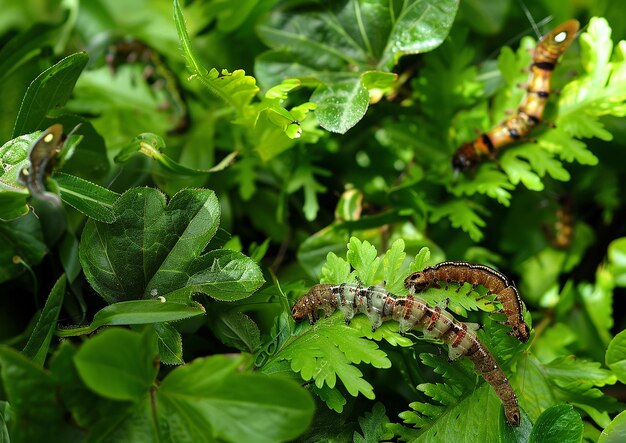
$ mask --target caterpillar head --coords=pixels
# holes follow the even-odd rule
[[[430,284],[426,278],[423,272],[416,272],[409,275],[404,281],[404,287],[412,292],[421,292],[428,288]]]
[[[292,308],[291,315],[294,320],[298,321],[309,315],[310,313],[314,311],[314,306],[310,300],[307,294],[296,302]]]
[[[522,321],[523,322],[518,322],[510,324],[512,328],[511,335],[512,335],[522,342],[527,342],[529,338],[530,334],[530,328],[526,323]]]
[[[463,172],[467,171],[471,169],[475,166],[476,158],[476,154],[474,145],[471,141],[463,144],[454,154],[452,160],[452,165],[454,170]]]

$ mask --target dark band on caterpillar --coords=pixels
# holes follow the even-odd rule
[[[473,168],[482,160],[486,158],[494,159],[500,149],[524,137],[541,121],[550,92],[550,82],[552,73],[559,58],[572,42],[579,28],[579,22],[575,20],[569,20],[544,35],[538,43],[533,53],[533,59],[527,84],[527,93],[521,102],[517,113],[508,117],[489,131],[482,134],[473,141],[465,143],[453,154],[452,163],[454,169],[464,171]]]
[[[439,287],[439,282],[445,282],[446,286],[451,283],[459,284],[459,289],[467,282],[472,284],[472,290],[480,285],[488,289],[488,294],[496,294],[496,300],[502,304],[502,311],[507,317],[506,324],[512,327],[511,334],[524,343],[529,339],[530,330],[523,318],[524,307],[516,287],[501,273],[487,266],[458,261],[440,263],[431,267],[426,268],[422,271],[410,274],[404,281],[404,287],[413,293],[423,292],[430,287]]]
[[[492,387],[503,403],[506,419],[513,426],[520,426],[520,413],[516,396],[506,376],[489,351],[476,336],[478,324],[461,323],[445,310],[448,301],[432,307],[423,300],[412,295],[398,298],[389,293],[379,286],[364,287],[354,283],[344,283],[339,285],[321,284],[313,286],[308,293],[296,302],[291,312],[292,317],[297,321],[307,316],[312,325],[317,319],[320,310],[328,316],[338,309],[342,311],[347,324],[358,312],[369,316],[373,331],[385,321],[392,319],[398,321],[401,334],[410,330],[421,330],[425,337],[440,339],[448,345],[450,361],[464,356],[472,361],[476,370]]]

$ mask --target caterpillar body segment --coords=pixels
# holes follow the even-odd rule
[[[524,308],[516,286],[501,273],[487,266],[458,261],[452,261],[442,263],[426,268],[422,271],[410,274],[404,281],[404,287],[413,293],[422,292],[431,287],[438,287],[442,281],[447,286],[451,283],[459,284],[459,289],[466,283],[472,283],[472,290],[479,286],[483,286],[488,289],[488,294],[496,294],[496,300],[501,303],[503,312],[507,319],[505,323],[512,328],[511,334],[523,342],[528,341],[530,329],[523,319]]]
[[[551,92],[551,76],[558,60],[574,39],[579,28],[579,22],[575,20],[569,20],[546,34],[541,38],[534,49],[532,62],[529,68],[530,74],[526,85],[527,93],[522,100],[516,113],[506,118],[492,129],[482,134],[472,141],[462,144],[454,154],[452,160],[452,165],[455,170],[465,171],[473,168],[485,158],[494,159],[499,151],[510,144],[523,138],[542,120],[546,104]]]

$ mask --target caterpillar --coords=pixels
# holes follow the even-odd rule
[[[128,37],[119,40],[109,45],[104,60],[114,74],[118,66],[124,63],[131,64],[137,62],[144,64],[144,79],[155,89],[163,89],[168,99],[162,108],[170,108],[172,116],[176,119],[174,127],[168,130],[168,134],[174,135],[185,132],[189,126],[189,112],[179,83],[175,75],[167,65],[159,53],[142,41]]]
[[[513,426],[520,426],[520,413],[516,395],[504,373],[488,350],[476,336],[477,324],[459,322],[447,312],[442,304],[433,307],[428,305],[425,301],[410,294],[405,297],[396,297],[379,286],[364,287],[357,283],[344,283],[339,285],[319,284],[312,287],[307,294],[298,300],[292,308],[291,315],[296,321],[308,317],[311,325],[317,320],[320,309],[327,317],[339,308],[343,313],[348,324],[357,312],[366,314],[371,321],[373,331],[386,320],[393,319],[399,323],[400,332],[404,333],[412,329],[421,330],[425,337],[441,339],[448,346],[450,361],[464,356],[472,362],[477,372],[491,385],[503,404],[507,422]]]
[[[459,285],[459,289],[467,282],[472,284],[472,290],[481,285],[488,289],[488,294],[496,294],[496,300],[502,304],[502,311],[508,319],[504,323],[512,327],[511,334],[524,343],[529,339],[530,330],[523,318],[523,305],[516,286],[507,279],[504,275],[489,267],[460,261],[451,262],[443,262],[425,269],[420,272],[414,272],[404,279],[404,285],[411,293],[422,292],[431,287],[438,287],[441,281],[446,282],[446,288],[449,283],[453,282]]]
[[[568,196],[559,197],[559,206],[555,212],[555,219],[553,223],[546,223],[542,224],[542,228],[546,237],[554,248],[561,249],[565,249],[569,247],[572,241],[574,230],[574,215],[572,201]]]
[[[555,68],[558,59],[571,44],[579,28],[579,22],[572,19],[558,26],[541,38],[534,50],[529,77],[526,87],[527,91],[518,108],[518,112],[508,117],[488,132],[480,134],[474,141],[465,143],[453,154],[452,165],[456,171],[465,171],[471,169],[484,158],[494,159],[499,150],[527,135],[542,119],[545,107],[550,94],[550,83],[552,72]]]

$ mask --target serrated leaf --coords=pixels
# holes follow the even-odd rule
[[[251,318],[239,311],[230,311],[228,312],[218,313],[216,318],[212,320],[212,326],[216,334],[224,344],[234,347],[244,352],[254,353],[261,345],[259,328]]]
[[[376,283],[375,278],[377,272],[380,265],[380,258],[378,258],[376,248],[367,241],[361,242],[357,237],[351,237],[348,245],[347,260],[354,269],[360,280],[363,284],[368,286]]]
[[[436,223],[444,217],[448,217],[453,227],[459,228],[468,233],[471,239],[476,242],[481,241],[483,234],[480,228],[484,227],[486,223],[477,213],[474,209],[475,204],[466,200],[454,200],[447,203],[442,204],[433,209],[430,218],[431,223]]]
[[[363,416],[358,419],[363,435],[360,434],[355,431],[353,439],[354,443],[375,443],[392,438],[394,436],[386,429],[386,425],[390,422],[385,413],[385,408],[383,404],[379,402],[377,402],[372,409],[372,412],[366,412]]]
[[[400,270],[403,266],[406,255],[404,251],[405,245],[403,239],[398,239],[393,242],[390,249],[385,254],[382,259],[382,272],[386,290],[392,293],[398,294],[402,292],[404,289],[403,281],[405,276]]]
[[[320,281],[321,283],[334,284],[338,284],[351,281],[350,276],[350,264],[342,258],[337,256],[334,252],[329,252],[326,257],[326,261],[322,267]]]
[[[179,365],[184,363],[183,358],[182,337],[176,328],[168,323],[160,322],[152,324],[156,332],[159,358],[161,363],[173,365]]]
[[[370,399],[374,398],[373,387],[363,379],[361,371],[351,364],[364,362],[379,368],[388,368],[391,364],[384,352],[378,349],[376,344],[363,338],[357,329],[346,326],[341,315],[334,315],[327,319],[321,320],[303,334],[294,339],[275,355],[274,359],[290,361],[292,370],[299,372],[304,380],[314,380],[318,389],[325,385],[331,388],[335,387],[337,376],[341,381],[350,395],[356,396],[360,393]]]
[[[88,217],[104,223],[112,223],[115,218],[112,208],[119,194],[102,187],[91,182],[72,175],[57,172],[53,177],[58,184],[62,200]]]

